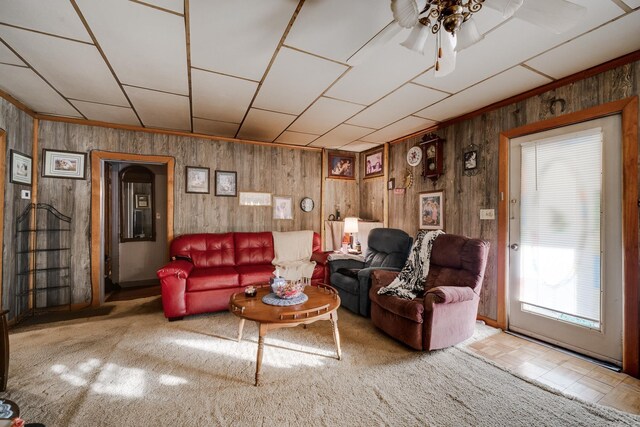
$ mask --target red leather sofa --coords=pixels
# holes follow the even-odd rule
[[[161,284],[162,303],[165,316],[171,321],[178,320],[187,315],[227,310],[230,295],[243,289],[247,286],[267,283],[275,268],[271,263],[274,258],[274,247],[272,232],[232,232],[221,234],[194,234],[178,236],[170,244],[170,254],[172,261],[157,271]],[[314,232],[312,261],[316,262],[311,284],[328,283],[327,255],[331,252],[322,252],[320,236]]]

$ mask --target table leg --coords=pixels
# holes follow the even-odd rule
[[[334,340],[336,346],[337,356],[338,360],[341,360],[341,355],[340,338],[337,321],[338,319],[337,312],[334,311],[334,312],[330,314],[330,320],[332,325]]]
[[[237,341],[240,342],[242,338],[244,324],[246,319],[242,318],[241,317],[239,325],[238,336]]]
[[[258,386],[260,377],[263,353],[264,343],[264,337],[266,334],[266,328],[260,323],[259,330],[258,350],[257,353],[256,371],[255,376],[255,386]]]

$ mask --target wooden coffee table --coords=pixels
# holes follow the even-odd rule
[[[240,318],[238,341],[242,340],[242,335],[245,319],[257,322],[259,326],[259,335],[255,379],[255,385],[259,385],[265,335],[268,331],[283,328],[309,324],[319,320],[328,320],[332,323],[333,335],[337,353],[337,359],[341,360],[340,338],[337,323],[337,310],[340,305],[340,298],[336,290],[328,285],[321,284],[316,286],[307,286],[303,292],[309,297],[305,303],[289,306],[280,306],[268,305],[262,302],[262,297],[271,292],[269,285],[257,288],[257,295],[253,297],[247,297],[243,292],[235,293],[230,297],[229,310]]]

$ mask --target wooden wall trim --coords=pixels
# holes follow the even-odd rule
[[[139,126],[118,124],[92,120],[36,114],[35,117],[42,120],[75,124],[89,126],[93,126],[132,131],[168,135],[198,138],[203,139],[266,146],[276,147],[300,150],[306,150],[319,152],[323,149],[319,147],[300,146],[278,143],[248,140],[202,134],[183,131],[164,129],[148,128]]]
[[[321,184],[320,207],[320,226],[321,246],[322,250],[326,251],[327,249],[325,245],[326,239],[325,221],[326,215],[325,217],[326,210],[325,206],[326,194],[326,188],[325,171],[327,170],[328,160],[327,153],[326,149],[322,149],[321,162],[320,180]]]
[[[30,203],[37,205],[38,201],[38,174],[39,142],[39,119],[33,119],[32,154],[32,175],[31,196]],[[36,209],[31,210],[30,227],[31,231],[29,234],[29,247],[34,248],[36,247],[36,242],[37,214]],[[29,252],[29,270],[35,270],[36,264],[36,252]],[[32,292],[35,285],[35,275],[29,274],[28,288]],[[29,309],[33,309],[33,301],[30,297],[28,303]]]
[[[36,116],[36,113],[21,102],[9,94],[5,92],[0,89],[0,96],[12,104],[17,108],[24,112],[33,118],[37,117]]]
[[[3,301],[3,263],[2,248],[4,248],[4,220],[5,184],[6,166],[7,162],[6,153],[7,153],[6,146],[6,132],[2,129],[0,129],[0,152],[3,157],[2,161],[0,161],[0,311],[4,309],[2,305]]]
[[[639,281],[640,275],[638,263],[639,258],[638,213],[638,96],[628,98],[600,105],[592,108],[542,121],[506,131],[500,134],[499,161],[499,191],[504,193],[504,200],[500,200],[498,216],[498,317],[503,310],[506,316],[507,300],[508,267],[506,262],[508,251],[508,182],[509,164],[508,147],[510,139],[526,135],[616,114],[622,114],[623,186],[623,202],[622,217],[624,259],[623,264],[624,273],[623,322],[623,371],[635,377],[640,376],[640,302]]]
[[[120,161],[141,162],[165,164],[167,168],[167,251],[174,235],[174,184],[175,158],[167,156],[134,154],[100,151],[96,150],[91,152],[91,241],[90,245],[91,269],[91,285],[92,291],[91,306],[96,307],[100,305],[100,291],[101,239],[102,235],[101,228],[102,177],[102,170],[101,165],[102,161]]]
[[[384,143],[384,159],[383,163],[384,177],[383,187],[384,185],[383,200],[383,227],[389,227],[389,192],[388,188],[389,174],[389,167],[390,161],[389,157],[390,151],[388,143]]]
[[[471,112],[449,119],[425,129],[413,133],[390,141],[390,144],[396,144],[408,139],[439,130],[486,113],[524,100],[572,83],[581,80],[588,78],[600,73],[640,60],[640,49],[625,55],[557,80],[519,94],[494,103]]]

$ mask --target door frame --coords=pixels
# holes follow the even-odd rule
[[[560,116],[501,132],[499,144],[498,221],[498,238],[497,259],[498,263],[497,302],[497,323],[499,327],[506,330],[508,326],[507,292],[508,288],[509,196],[509,145],[510,139],[616,114],[621,114],[622,132],[622,160],[623,170],[622,209],[623,251],[624,255],[623,266],[623,339],[622,360],[624,372],[635,377],[640,376],[640,309],[639,288],[638,211],[638,96],[618,100],[584,110]]]
[[[4,220],[5,182],[7,158],[6,143],[6,132],[4,129],[0,129],[0,153],[2,153],[3,158],[0,164],[0,242],[0,311],[2,310],[3,296],[3,258],[4,238],[3,234],[4,232]]]
[[[104,161],[119,161],[164,164],[167,168],[167,212],[166,216],[167,238],[167,249],[173,239],[174,231],[174,180],[175,158],[167,156],[149,155],[100,151],[94,150],[91,154],[91,270],[91,286],[92,290],[91,307],[98,307],[101,303],[100,293],[101,273],[104,262],[102,254],[102,246],[104,238],[102,223],[104,217],[102,172]]]

